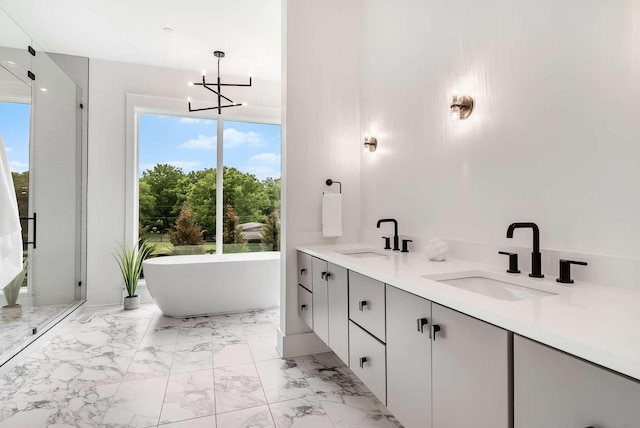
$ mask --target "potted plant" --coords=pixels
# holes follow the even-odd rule
[[[21,309],[21,305],[17,303],[17,302],[22,284],[26,276],[28,268],[28,262],[26,259],[23,264],[23,269],[2,289],[7,305],[2,307],[3,318],[9,319],[20,318],[22,313]]]
[[[114,255],[121,271],[125,288],[128,293],[124,300],[124,310],[130,310],[139,308],[140,299],[136,292],[138,282],[142,273],[143,261],[151,255],[153,248],[144,240],[138,240],[133,247],[129,247],[124,244],[120,244],[120,248]]]

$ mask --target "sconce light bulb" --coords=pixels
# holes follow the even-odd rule
[[[451,115],[452,119],[457,120],[461,119],[460,118],[460,111],[459,107],[452,107],[451,110]]]
[[[187,101],[190,102],[191,100],[191,98],[189,97],[187,97]]]
[[[242,106],[246,106],[249,104],[246,102],[242,102]]]

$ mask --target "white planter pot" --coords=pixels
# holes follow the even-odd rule
[[[124,299],[124,310],[129,310],[138,309],[140,305],[140,298],[137,294],[133,296],[126,296]]]

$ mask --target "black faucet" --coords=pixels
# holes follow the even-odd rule
[[[521,223],[513,223],[509,225],[506,236],[508,238],[513,238],[513,233],[515,229],[522,228],[531,228],[533,231],[533,241],[532,264],[532,271],[528,276],[535,278],[543,278],[544,276],[541,272],[541,261],[539,229],[535,223],[529,222],[523,222]]]
[[[393,222],[394,226],[394,235],[393,240],[394,244],[393,249],[395,251],[400,251],[399,243],[398,228],[398,224],[397,220],[393,219],[379,219],[377,223],[377,228],[380,228],[381,223],[388,222]]]

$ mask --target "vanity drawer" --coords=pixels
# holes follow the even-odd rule
[[[307,290],[312,291],[312,257],[308,254],[298,251],[297,254],[297,276],[298,284],[304,286]]]
[[[298,314],[309,327],[313,329],[313,314],[312,297],[312,293],[310,292],[302,286],[298,284]]]
[[[349,323],[349,344],[350,368],[353,372],[375,395],[382,403],[386,405],[386,370],[385,345],[358,326],[351,321]]]
[[[351,271],[349,271],[349,318],[382,341],[386,342],[385,333],[385,288],[384,283]]]

